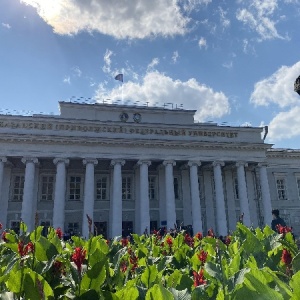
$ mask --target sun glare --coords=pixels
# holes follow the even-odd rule
[[[46,16],[48,20],[56,17],[59,13],[61,6],[61,0],[20,0],[27,5],[30,5],[38,10],[41,15]]]

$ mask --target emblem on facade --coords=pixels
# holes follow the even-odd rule
[[[121,118],[119,119],[123,122],[126,122],[127,121],[129,117],[127,113],[123,112],[124,113],[121,113],[119,117]]]
[[[134,122],[138,123],[141,122],[141,114],[139,113],[135,113],[133,116],[133,118]]]

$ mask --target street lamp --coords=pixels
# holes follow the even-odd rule
[[[300,76],[298,76],[298,78],[296,80],[294,84],[294,91],[297,92],[300,96]]]

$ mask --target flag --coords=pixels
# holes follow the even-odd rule
[[[119,81],[123,82],[123,74],[117,74],[119,75],[115,76],[115,80],[119,80]]]

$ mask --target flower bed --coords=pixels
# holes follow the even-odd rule
[[[300,253],[289,230],[282,229],[282,233],[276,233],[267,226],[263,229],[250,229],[240,224],[232,235],[222,240],[216,238],[212,231],[206,238],[199,233],[192,237],[184,232],[162,235],[156,232],[149,236],[133,234],[130,240],[117,238],[109,242],[101,236],[94,236],[87,240],[74,236],[68,241],[63,241],[61,229],[50,228],[47,237],[42,236],[43,226],[38,227],[32,232],[27,232],[26,225],[22,223],[20,236],[9,230],[3,232],[0,247],[0,299],[131,299],[153,299],[157,300],[180,299],[184,300],[193,299],[300,299]]]

